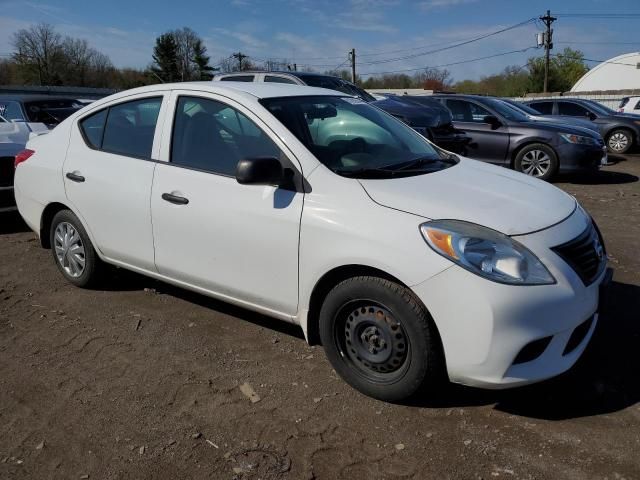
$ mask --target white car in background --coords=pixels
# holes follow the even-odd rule
[[[617,110],[619,113],[623,113],[640,114],[640,96],[635,96],[633,97],[625,97],[621,100]]]
[[[610,277],[603,242],[594,222],[573,197],[547,183],[516,172],[459,157],[437,148],[404,123],[356,98],[337,92],[303,86],[261,83],[207,82],[155,85],[122,92],[94,103],[68,118],[49,134],[31,140],[17,162],[15,180],[18,209],[68,281],[83,288],[96,282],[106,262],[302,326],[309,343],[321,342],[333,367],[348,383],[367,395],[394,402],[424,389],[437,390],[441,372],[454,382],[489,388],[505,388],[543,380],[570,369],[585,349],[597,324],[601,288]]]

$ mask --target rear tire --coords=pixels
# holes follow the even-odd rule
[[[101,276],[103,265],[97,254],[85,229],[75,214],[69,210],[62,210],[55,215],[52,221],[50,231],[50,242],[52,254],[57,267],[67,281],[78,287],[85,288],[96,285]]]
[[[551,179],[558,171],[559,164],[557,156],[554,150],[546,144],[538,143],[527,145],[520,150],[516,156],[514,163],[514,169],[520,172],[539,179],[547,181]]]
[[[633,136],[631,132],[625,129],[616,129],[608,134],[607,139],[607,149],[610,153],[617,154],[624,154],[629,151],[633,144]]]
[[[438,335],[428,314],[413,292],[399,284],[377,277],[361,276],[345,280],[333,288],[326,297],[320,312],[320,336],[328,358],[337,373],[350,385],[366,395],[385,401],[400,401],[413,395],[424,387],[434,389],[440,381],[444,363]]]

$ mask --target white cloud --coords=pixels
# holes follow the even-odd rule
[[[456,6],[464,4],[473,3],[477,2],[479,0],[426,0],[419,3],[419,7],[423,10],[442,9]]]

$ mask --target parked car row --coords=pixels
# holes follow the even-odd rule
[[[590,120],[594,128],[598,130],[604,139],[608,148],[611,153],[623,154],[629,151],[640,140],[640,115],[618,113],[599,103],[591,100],[571,98],[563,99],[549,99],[531,100],[524,103],[546,116],[551,115],[558,116],[562,118],[581,118]]]
[[[48,132],[63,120],[87,104],[72,98],[57,97],[44,95],[4,95],[0,96],[0,213],[3,213],[16,210],[13,186],[15,156],[24,149],[27,142],[32,136],[44,134]]]
[[[438,391],[441,379],[486,388],[506,388],[544,380],[570,369],[585,350],[597,325],[600,292],[610,279],[603,240],[593,220],[573,197],[546,182],[450,153],[438,147],[403,122],[358,97],[322,88],[272,83],[200,82],[149,86],[120,93],[94,103],[71,115],[49,134],[32,138],[16,158],[15,183],[18,209],[64,277],[75,286],[86,287],[98,281],[105,262],[300,325],[309,343],[321,343],[335,371],[354,388],[379,399],[397,401],[422,391]],[[502,158],[516,152],[523,136],[536,134],[537,150],[554,159],[542,138],[563,151],[591,145],[598,134],[565,125],[565,139],[550,123],[521,120],[497,99],[441,98],[478,142],[492,130],[509,140],[487,144]]]

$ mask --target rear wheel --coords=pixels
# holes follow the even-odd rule
[[[411,396],[424,386],[434,388],[439,379],[443,362],[437,335],[428,314],[411,291],[396,283],[376,277],[356,277],[341,282],[329,292],[320,312],[320,335],[328,358],[338,374],[349,384],[364,394],[386,401],[398,401]]]
[[[633,142],[633,138],[632,134],[628,130],[622,129],[616,129],[609,134],[607,138],[607,147],[610,152],[616,154],[623,154],[627,152],[631,147]]]
[[[526,146],[519,151],[515,159],[514,166],[515,170],[543,180],[549,180],[554,176],[558,169],[558,160],[554,151],[548,146],[544,144],[532,144]]]
[[[95,251],[86,231],[75,214],[69,210],[62,210],[55,215],[52,221],[50,232],[50,243],[52,252],[56,265],[64,277],[71,283],[79,287],[89,287],[96,284],[101,272],[102,263]]]

